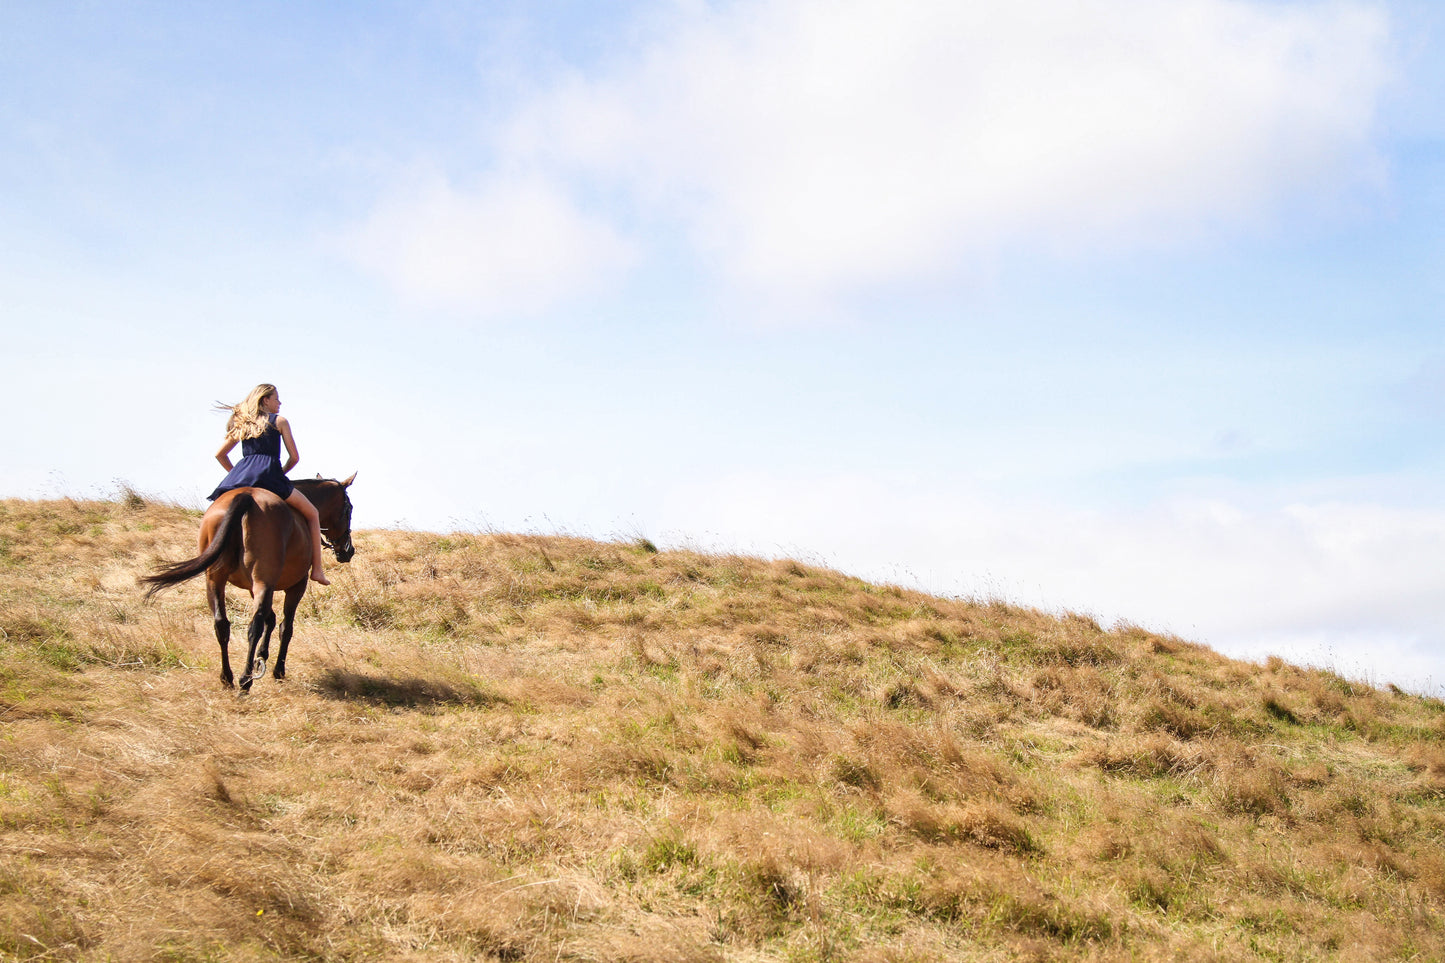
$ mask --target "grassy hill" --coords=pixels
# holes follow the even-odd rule
[[[1273,661],[1264,666],[1234,661],[1180,639],[1003,605],[936,598],[798,564],[560,537],[359,532],[356,559],[303,603],[286,682],[263,679],[246,698],[220,688],[214,639],[199,582],[144,603],[134,579],[163,560],[193,555],[196,513],[131,497],[118,502],[0,501],[0,958],[115,960],[860,960],[1420,960],[1445,958],[1445,703]],[[233,590],[233,619],[243,637],[244,603]]]

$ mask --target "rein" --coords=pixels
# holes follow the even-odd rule
[[[321,539],[321,544],[324,549],[328,549],[335,553],[337,552],[337,547],[334,541],[327,537],[329,532],[329,526],[320,525]],[[319,514],[322,510],[322,502],[329,505],[331,500],[337,494],[333,491],[321,490],[325,492],[326,497],[320,502],[312,501]],[[344,497],[344,491],[341,496]]]

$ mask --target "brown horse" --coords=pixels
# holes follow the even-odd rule
[[[272,601],[275,590],[284,590],[283,618],[274,677],[283,680],[295,612],[308,587],[312,556],[309,528],[302,516],[269,490],[248,487],[228,491],[216,499],[202,518],[199,537],[200,555],[190,560],[174,564],[140,580],[150,586],[147,596],[206,572],[208,600],[222,659],[221,679],[228,688],[235,687],[228,649],[230,630],[226,609],[225,589],[228,582],[250,592],[255,607],[249,627],[246,671],[239,681],[241,689],[248,692],[253,681],[265,674],[271,634],[276,622]],[[346,564],[354,555],[350,527],[352,507],[347,491],[355,476],[343,480],[300,480],[293,483],[318,510],[323,545],[332,549],[338,561]]]

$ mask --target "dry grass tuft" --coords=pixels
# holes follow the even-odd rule
[[[910,832],[930,842],[953,842],[966,841],[986,848],[1002,850],[1022,855],[1037,853],[1042,849],[1025,825],[1005,806],[990,800],[979,800],[964,804],[939,803],[927,799],[921,793],[904,791],[887,799],[886,807],[891,819]]]
[[[1428,959],[1444,956],[1445,704],[1273,660],[1258,667],[1173,637],[1002,604],[938,598],[791,562],[662,550],[642,537],[607,544],[574,537],[358,532],[358,557],[304,601],[284,683],[264,679],[243,699],[219,689],[216,647],[199,586],[142,602],[135,576],[193,549],[195,514],[125,490],[116,502],[0,502],[0,959],[287,959],[753,961]]]
[[[1155,778],[1163,776],[1189,777],[1199,772],[1206,764],[1207,757],[1200,747],[1183,743],[1167,735],[1152,733],[1147,735],[1123,737],[1095,744],[1082,756],[1083,760],[1107,772],[1128,774],[1145,778]]]

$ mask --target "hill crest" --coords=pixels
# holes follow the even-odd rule
[[[357,558],[302,603],[286,683],[264,680],[244,699],[220,689],[214,640],[199,583],[143,604],[135,576],[194,550],[196,513],[132,498],[117,502],[0,501],[0,953],[20,958],[837,960],[1172,959],[1412,959],[1440,953],[1445,876],[1445,704],[1314,669],[1238,662],[1177,638],[996,603],[937,598],[800,564],[550,536],[357,532]],[[232,621],[246,618],[233,589]]]

